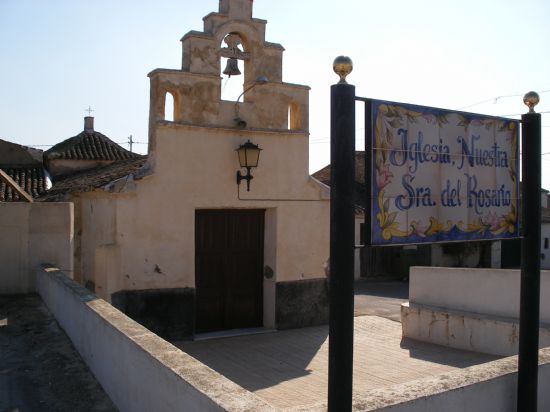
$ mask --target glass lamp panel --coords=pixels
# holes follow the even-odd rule
[[[246,158],[248,168],[249,167],[257,167],[259,159],[260,151],[261,149],[257,148],[251,148],[247,149],[247,153]]]
[[[246,148],[241,146],[239,149],[237,149],[240,167],[244,168],[245,167],[247,166],[246,157]]]

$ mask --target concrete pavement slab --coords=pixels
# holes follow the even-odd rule
[[[306,328],[282,331],[270,334],[244,336],[193,342],[176,342],[178,347],[246,389],[252,391],[275,407],[282,408],[308,405],[323,401],[327,397],[328,355],[328,326]],[[401,339],[401,325],[397,322],[375,316],[357,316],[355,320],[354,361],[354,393],[358,394],[370,389],[386,387],[490,361],[498,357],[464,351],[408,340]]]

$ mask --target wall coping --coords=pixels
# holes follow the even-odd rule
[[[403,308],[427,310],[437,313],[469,318],[477,320],[488,320],[497,322],[514,324],[519,325],[519,318],[510,317],[488,314],[484,314],[476,312],[472,312],[438,306],[422,304],[423,303],[405,302],[400,305]],[[540,322],[538,326],[542,329],[550,329],[550,323]]]
[[[275,409],[256,395],[239,386],[225,377],[153,333],[128,317],[111,305],[88,290],[67,277],[65,273],[50,265],[42,265],[42,269],[37,272],[37,276],[46,276],[52,281],[68,291],[108,327],[124,336],[130,345],[135,345],[147,356],[151,357],[155,363],[165,369],[170,374],[176,375],[181,381],[182,385],[186,383],[215,403],[220,409],[230,411],[271,411]]]
[[[457,370],[438,375],[378,389],[373,389],[365,392],[360,395],[354,394],[353,403],[353,410],[368,412],[396,406],[420,399],[455,391],[459,391],[473,385],[507,376],[517,373],[517,355]],[[318,404],[286,409],[287,412],[295,412],[318,411],[326,410],[327,405],[325,401]],[[539,368],[546,365],[550,365],[550,347],[539,350]]]

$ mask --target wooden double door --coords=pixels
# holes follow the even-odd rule
[[[196,294],[196,332],[201,333],[229,329],[258,327],[263,325],[263,284],[264,210],[251,210],[229,209],[227,210],[197,210],[195,217],[195,272]]]

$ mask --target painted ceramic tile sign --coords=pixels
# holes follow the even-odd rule
[[[500,239],[518,237],[518,143],[519,123],[515,120],[384,101],[372,101],[373,158],[372,209],[372,244],[376,245]]]

